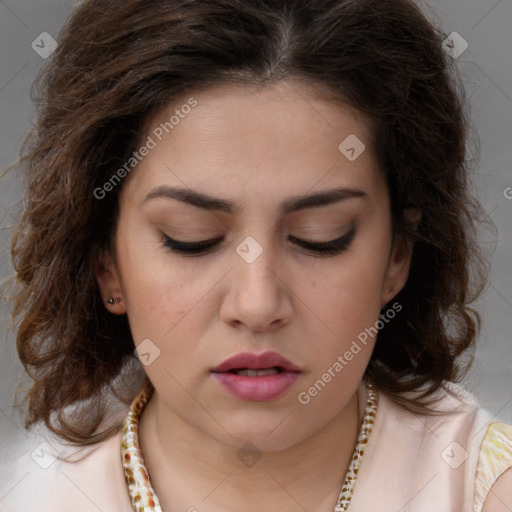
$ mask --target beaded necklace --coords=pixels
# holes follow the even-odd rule
[[[146,468],[139,442],[138,429],[140,416],[152,394],[153,390],[149,382],[143,388],[132,403],[128,414],[123,423],[122,438],[122,460],[129,496],[134,512],[162,512],[159,500],[151,484],[148,472]],[[335,508],[333,512],[343,512],[347,511],[353,494],[361,461],[374,423],[378,402],[378,393],[375,387],[365,379],[367,398],[364,416],[356,443]]]

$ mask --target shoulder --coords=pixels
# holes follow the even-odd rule
[[[430,510],[432,503],[442,504],[437,510],[456,510],[473,511],[475,500],[475,478],[482,445],[489,425],[492,421],[492,415],[482,407],[474,395],[462,386],[450,384],[448,390],[440,389],[433,396],[438,399],[432,406],[436,414],[423,415],[405,409],[398,405],[392,397],[381,392],[374,428],[365,457],[366,461],[361,470],[361,475],[371,482],[371,487],[379,487],[385,482],[384,488],[393,489],[397,496],[390,496],[389,500],[395,500],[397,509],[401,508],[398,503],[414,499],[417,510]],[[397,478],[401,481],[400,489],[395,489]],[[391,464],[393,469],[391,473],[385,473]],[[413,472],[409,471],[411,467],[418,468]],[[473,512],[483,512],[479,508]],[[418,466],[418,459],[423,462]]]
[[[479,431],[486,426],[491,417],[482,407],[474,395],[461,385],[447,382],[446,389],[440,388],[430,396],[434,400],[430,406],[434,412],[430,414],[420,414],[406,409],[398,404],[392,397],[380,392],[379,405],[384,417],[393,429],[395,425],[403,425],[400,434],[406,432],[411,436],[418,437],[419,441],[424,442],[425,437],[432,437],[437,440],[440,436],[445,438],[452,437],[458,433],[455,440],[472,438],[472,433]],[[409,394],[412,399],[421,394],[423,390],[421,389],[414,393]]]
[[[132,511],[127,494],[121,459],[121,431],[104,441],[87,447],[75,448],[60,444],[57,440],[50,438],[46,442],[39,439],[38,444],[32,445],[28,450],[9,461],[4,461],[7,479],[3,479],[0,489],[3,496],[2,503],[2,512],[46,511],[65,512],[72,509],[76,512],[89,512],[101,510]]]
[[[475,512],[509,512],[512,508],[512,425],[500,422],[493,422],[488,427],[481,445],[475,484]]]
[[[484,512],[510,512],[512,509],[512,467],[500,476],[490,489],[483,507],[480,511]]]

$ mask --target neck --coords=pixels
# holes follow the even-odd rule
[[[247,458],[241,456],[239,447],[229,446],[221,443],[203,430],[198,429],[173,412],[155,392],[144,410],[139,422],[139,439],[146,466],[151,476],[151,482],[165,512],[204,510],[213,512],[231,510],[282,512],[305,510],[319,512],[333,512],[355,445],[364,411],[361,400],[355,392],[345,406],[333,419],[320,430],[300,442],[286,448],[258,453],[246,453]]]

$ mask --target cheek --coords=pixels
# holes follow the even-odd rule
[[[139,229],[128,230],[120,225],[118,233],[118,262],[120,270],[123,296],[127,309],[127,313],[133,337],[136,345],[143,339],[148,338],[162,339],[179,321],[185,314],[188,309],[187,305],[192,294],[189,277],[176,266],[171,265],[165,250],[160,244],[158,235]]]
[[[332,364],[338,354],[342,354],[351,347],[354,341],[360,346],[353,350],[358,352],[357,359],[363,366],[370,356],[375,339],[368,334],[378,321],[381,310],[381,292],[386,269],[388,247],[384,238],[373,238],[373,242],[368,239],[361,239],[358,246],[344,255],[339,264],[333,267],[330,272],[322,273],[322,280],[316,279],[314,285],[303,289],[307,302],[316,311],[323,324],[322,330],[324,342],[329,347],[317,354],[324,366]]]
[[[183,319],[192,307],[193,300],[191,286],[181,281],[178,275],[160,275],[158,279],[154,279],[152,275],[147,275],[139,272],[136,278],[130,279],[126,286],[129,299],[127,311],[131,329],[136,345],[139,339],[152,337],[162,343],[171,338],[175,332],[182,331],[187,325]]]
[[[321,325],[316,320],[312,320],[310,335],[321,344],[322,350],[312,351],[311,356],[316,359],[315,370],[322,372],[334,363],[338,355],[342,355],[351,348],[354,342],[360,346],[354,349],[356,363],[350,363],[350,367],[357,372],[357,368],[364,366],[370,356],[374,340],[364,334],[366,329],[374,325],[380,315],[380,298],[378,280],[370,281],[367,273],[364,279],[356,277],[347,272],[342,274],[337,281],[331,281],[321,289],[316,285],[308,297],[315,302],[308,302],[318,313],[317,317],[321,319]],[[357,341],[363,339],[363,344]],[[349,369],[345,374],[350,373]],[[352,359],[351,355],[347,356]]]
[[[338,316],[345,322],[358,319],[371,318],[378,316],[380,309],[382,287],[385,279],[387,263],[388,247],[384,240],[368,241],[361,237],[357,246],[348,252],[340,259],[338,264],[334,265],[328,273],[323,273],[322,282],[316,282],[312,292],[308,290],[308,294],[314,293],[318,301],[324,304],[325,308],[333,315]]]

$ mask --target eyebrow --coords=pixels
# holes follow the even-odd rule
[[[162,185],[153,189],[145,198],[142,203],[158,198],[164,198],[177,200],[182,202],[205,210],[210,210],[224,212],[231,214],[236,214],[240,212],[241,208],[235,203],[187,188],[173,187]],[[307,195],[293,196],[285,200],[280,206],[280,212],[285,215],[300,210],[324,206],[355,198],[364,198],[368,197],[366,193],[360,190],[351,188],[336,188]]]

